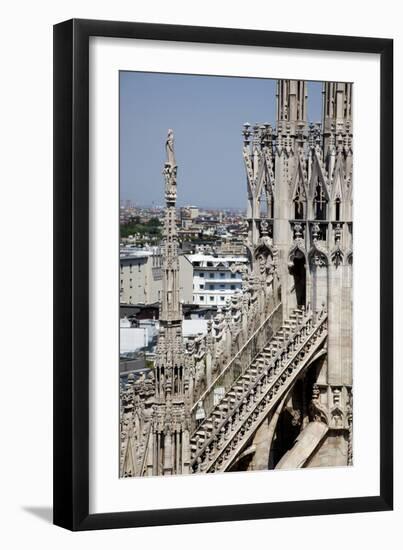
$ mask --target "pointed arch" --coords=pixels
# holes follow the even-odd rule
[[[316,241],[314,243],[309,251],[308,256],[308,260],[310,265],[321,266],[329,266],[329,258],[327,253],[325,249],[320,246]]]
[[[331,188],[331,199],[334,200],[337,198],[344,199],[344,165],[341,153],[337,158],[335,167],[333,173],[332,183]]]
[[[288,258],[288,263],[289,273],[293,280],[293,286],[295,294],[296,307],[306,307],[307,295],[307,278],[308,260],[303,238],[295,239],[289,251]]]
[[[276,266],[276,262],[275,258],[277,254],[277,249],[271,243],[269,238],[265,237],[260,240],[260,244],[255,249],[253,257],[253,264],[255,269],[257,269],[260,275],[272,275],[274,271]]]
[[[275,247],[270,244],[266,239],[265,241],[260,243],[256,248],[254,254],[255,259],[260,255],[264,254],[267,258],[268,257],[274,258],[276,251]]]
[[[328,216],[328,207],[330,200],[328,185],[326,176],[322,162],[318,155],[318,151],[314,151],[312,172],[309,184],[309,198],[312,202],[314,219],[319,220],[325,220]]]
[[[333,176],[331,188],[331,195],[332,205],[331,218],[337,221],[341,221],[341,220],[345,214],[342,207],[345,196],[344,166],[343,156],[340,153],[337,158],[335,168],[333,172]]]
[[[313,151],[312,168],[311,176],[309,182],[309,198],[313,200],[313,198],[317,181],[322,185],[325,196],[327,201],[331,200],[330,199],[327,178],[325,173],[325,169],[317,151]]]
[[[274,176],[273,159],[271,149],[266,147],[263,152],[263,156],[265,167],[265,176],[266,174],[265,182],[266,188],[272,193],[274,192],[275,180]]]
[[[307,214],[307,185],[306,174],[304,171],[301,158],[299,157],[294,177],[291,198],[293,203],[293,207],[294,211],[291,215],[296,219],[301,220],[306,218]]]
[[[259,149],[256,149],[254,153],[255,156],[254,165],[257,161],[257,165],[258,163],[255,179],[255,184],[256,198],[260,198],[264,184],[265,180],[264,175],[265,177],[265,162],[264,157]]]
[[[255,155],[255,160],[258,164],[255,180],[254,191],[254,195],[259,207],[259,216],[261,217],[274,218],[274,174],[271,154],[267,148],[263,150],[256,150]]]
[[[331,255],[331,259],[336,268],[343,264],[344,258],[344,253],[339,244],[337,244],[335,248],[332,250]]]
[[[307,254],[305,247],[305,245],[303,239],[296,239],[293,244],[289,250],[288,256],[288,260],[289,266],[293,262],[295,258],[299,258],[304,257],[304,258],[307,263],[308,259]]]
[[[126,446],[124,453],[122,469],[121,473],[121,477],[132,477],[137,476],[137,470],[135,462],[135,445],[133,445],[133,433],[127,435],[128,440]]]

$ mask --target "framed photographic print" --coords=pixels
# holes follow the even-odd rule
[[[388,39],[333,36],[103,21],[71,20],[54,26],[54,523],[76,530],[391,510],[393,481],[392,406],[393,283],[392,276],[393,209],[392,162],[393,42]]]

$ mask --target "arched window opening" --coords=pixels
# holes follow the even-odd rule
[[[270,192],[266,191],[261,196],[259,200],[259,206],[260,216],[263,218],[268,218],[270,219],[274,217],[274,200],[273,196]]]
[[[341,215],[341,201],[339,197],[337,197],[335,203],[335,219],[336,221],[340,221]]]
[[[315,190],[314,203],[314,214],[316,220],[326,220],[327,212],[327,204],[325,196],[321,183],[318,183]]]
[[[302,188],[301,188],[299,184],[295,192],[294,199],[294,219],[299,220],[301,220],[305,218],[305,198],[304,193]]]
[[[296,220],[300,220],[304,219],[304,203],[297,200],[295,200],[294,203],[294,219]]]
[[[268,217],[268,210],[267,206],[268,206],[266,199],[266,197],[262,195],[262,196],[259,201],[260,209],[260,215],[263,219],[264,218]]]
[[[294,289],[296,297],[296,304],[299,309],[303,306],[306,307],[306,271],[305,256],[301,251],[297,251],[292,261],[290,268],[290,273],[293,277],[294,281]]]
[[[267,197],[267,217],[270,218],[274,218],[274,202],[273,197],[270,193]]]

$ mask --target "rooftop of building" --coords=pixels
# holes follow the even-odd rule
[[[187,256],[189,260],[193,264],[196,262],[201,262],[205,263],[210,262],[213,264],[217,265],[221,263],[225,265],[226,263],[230,264],[231,263],[246,263],[248,260],[246,256],[240,255],[234,256],[236,255],[216,254],[208,254],[197,253],[193,254],[190,254]]]
[[[127,317],[130,321],[130,318],[136,317],[142,314],[147,315],[142,319],[158,319],[159,315],[159,310],[160,304],[156,302],[152,304],[120,304],[120,318]],[[197,304],[189,303],[184,303],[182,306],[182,310],[185,318],[195,318],[195,316],[208,318],[214,314],[216,310],[216,306],[201,306]]]
[[[120,248],[120,259],[130,259],[145,258],[153,255],[157,255],[161,253],[160,248],[156,246],[140,248],[136,247],[125,246]]]

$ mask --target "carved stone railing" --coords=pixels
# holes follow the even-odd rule
[[[197,422],[196,414],[202,408],[207,417],[216,405],[217,395],[214,391],[222,387],[224,395],[228,391],[236,379],[240,377],[247,369],[255,358],[270,341],[275,332],[280,328],[282,321],[282,305],[280,302],[261,325],[257,329],[205,391],[191,409],[191,430],[195,430]]]
[[[154,380],[153,376],[144,376],[136,381],[133,374],[129,374],[127,382],[120,391],[120,477],[143,475],[145,468],[146,455],[151,429],[150,414],[144,414],[144,404],[148,399],[154,395]],[[127,471],[126,464],[126,460],[132,465],[131,472]]]
[[[227,470],[270,411],[293,385],[300,374],[308,365],[327,337],[327,316],[324,310],[314,316],[309,312],[301,324],[297,323],[295,330],[288,334],[281,348],[268,346],[269,361],[254,361],[253,365],[257,374],[247,380],[240,377],[233,386],[238,390],[233,392],[233,400],[229,399],[227,393],[225,407],[219,405],[213,412],[199,427],[191,439],[191,466],[194,473],[222,471]]]
[[[273,277],[261,273],[257,274],[251,273],[243,279],[243,287],[242,292],[234,293],[231,297],[208,324],[208,330],[206,335],[191,338],[186,341],[186,371],[189,378],[189,396],[194,411],[202,398],[222,372],[228,370],[228,366],[233,360],[266,322],[268,318],[277,307],[273,285]],[[193,422],[196,415],[192,414]]]

